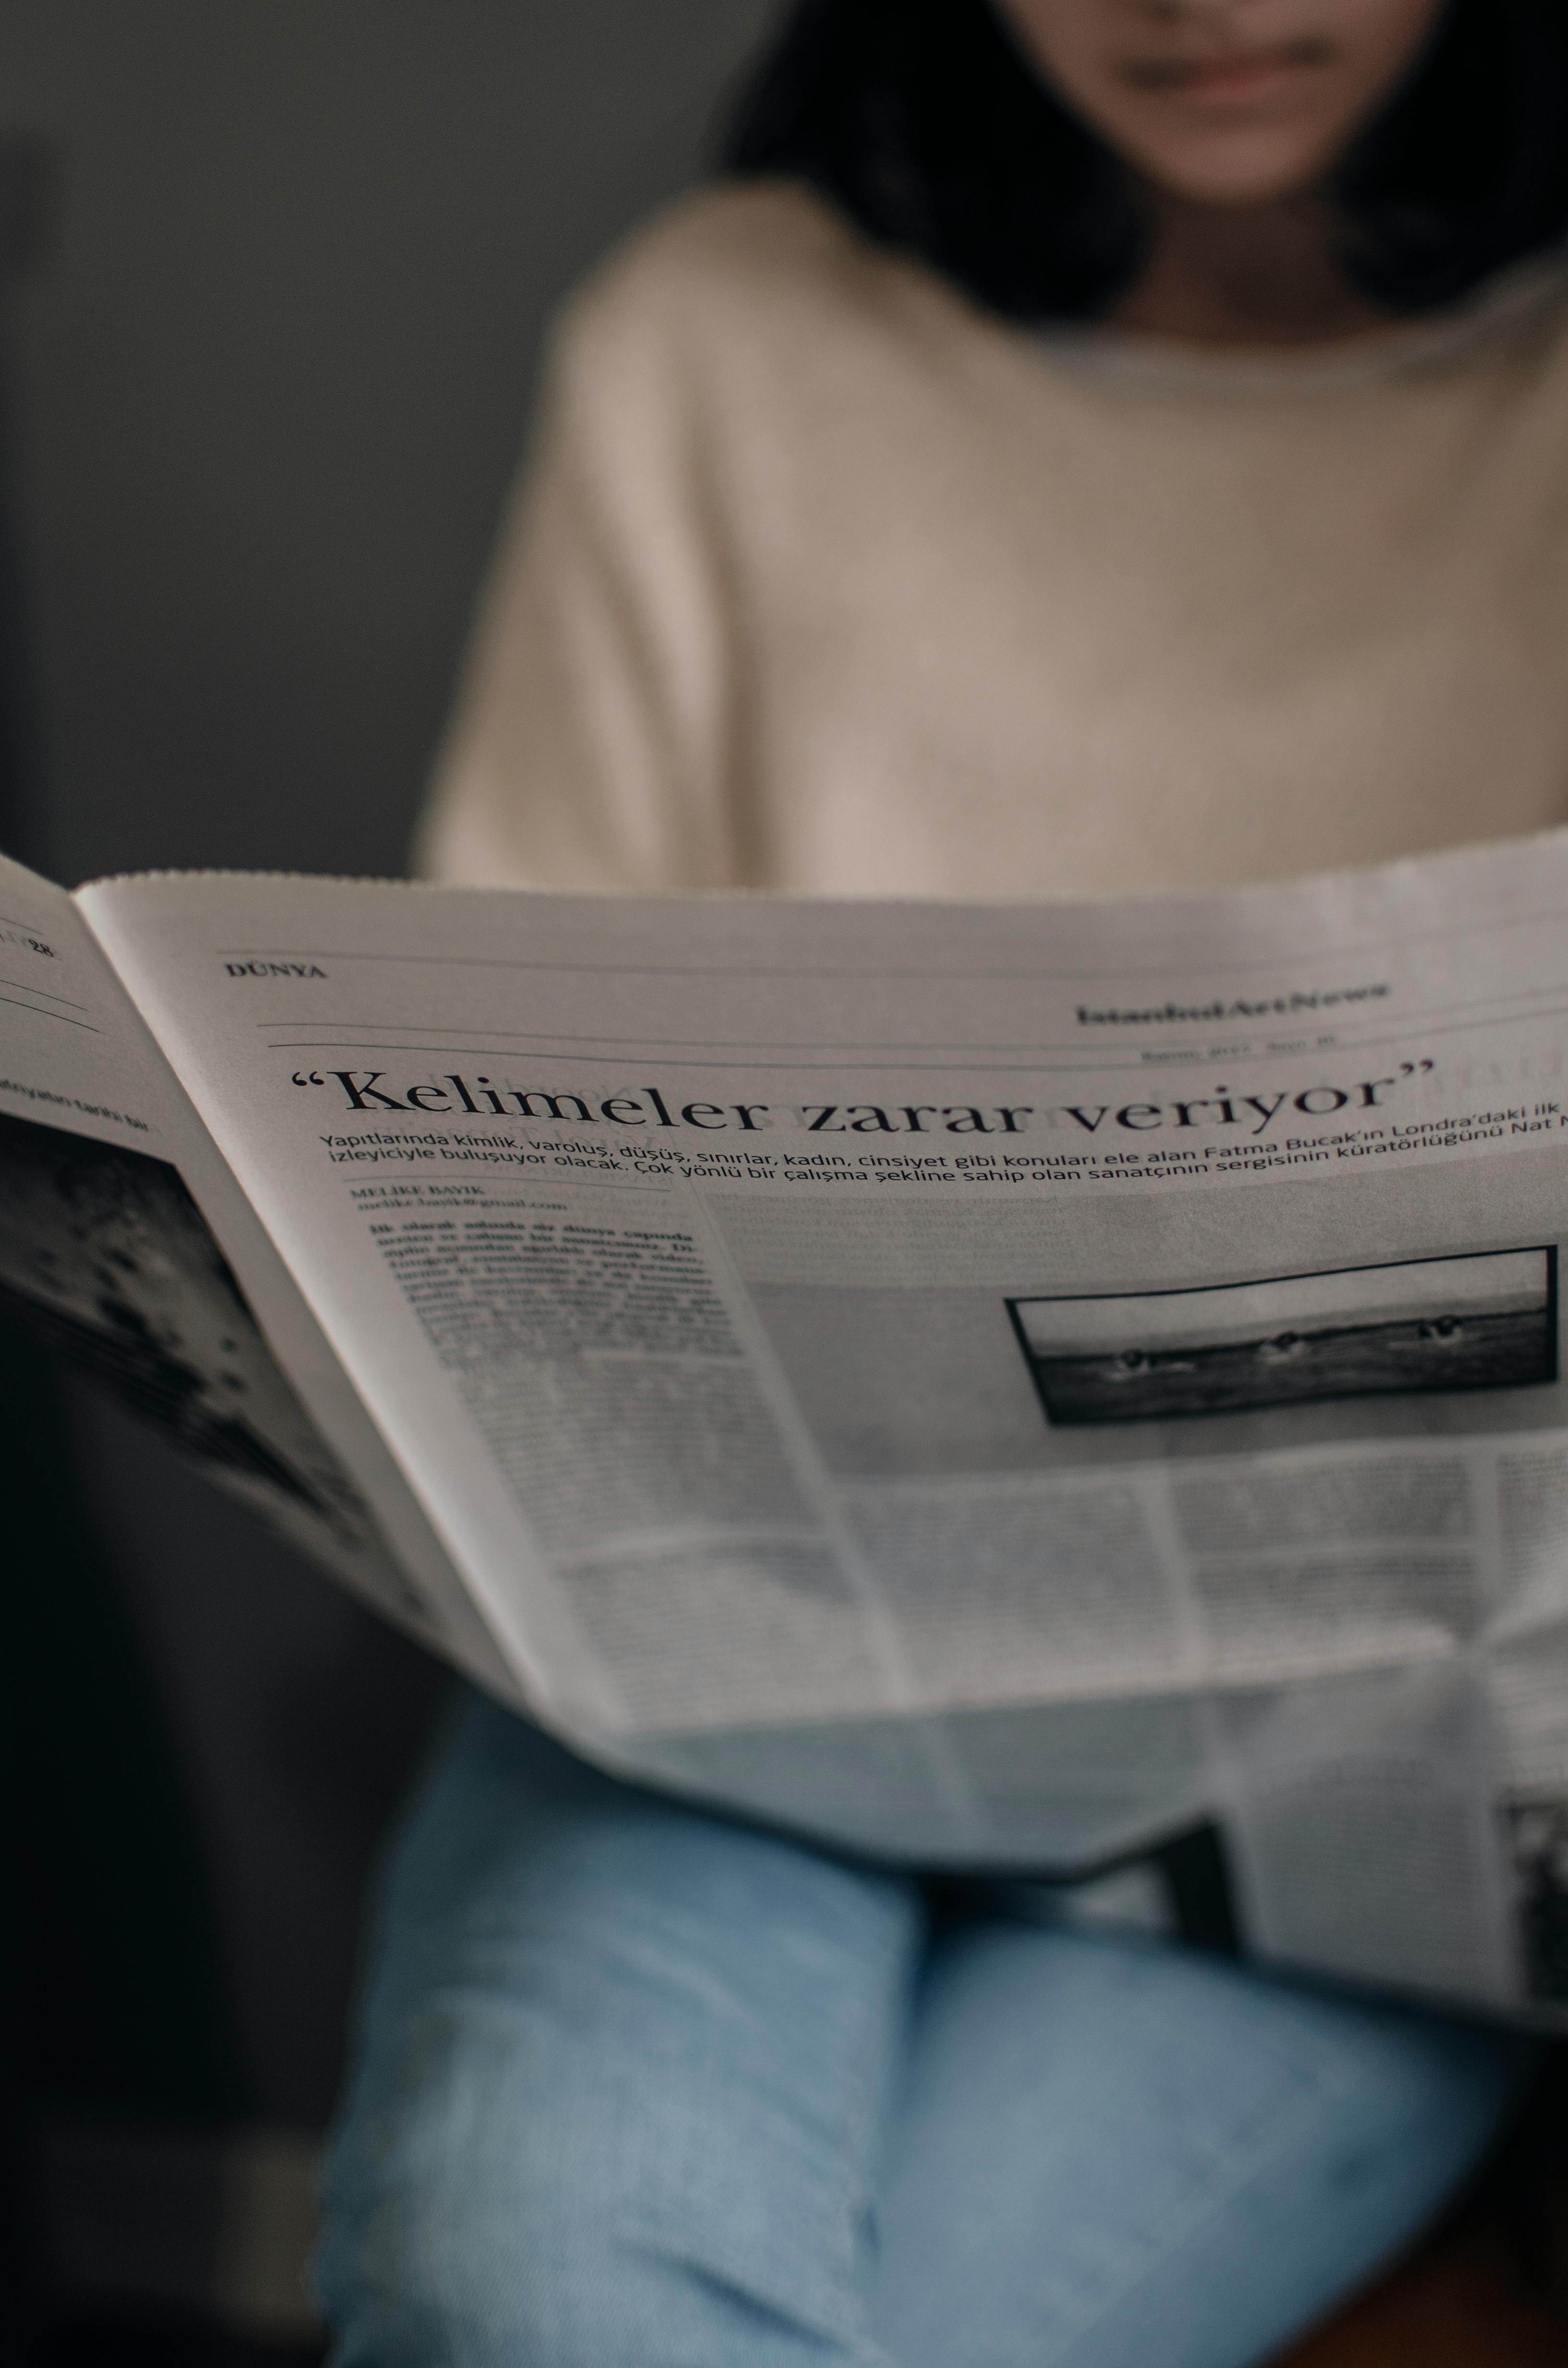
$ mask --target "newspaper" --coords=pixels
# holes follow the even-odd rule
[[[1543,2021],[1568,2017],[1568,1418],[1557,1283],[1568,1218],[1568,833],[1216,898],[1085,907],[541,894],[222,875],[122,879],[66,894],[8,865],[0,886],[0,1288],[361,1592],[605,1766],[860,1851],[1053,1886],[1063,1913],[1131,1920],[1285,1964]]]

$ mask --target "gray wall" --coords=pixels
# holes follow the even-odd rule
[[[52,246],[24,305],[23,363],[30,418],[28,501],[46,760],[45,857],[61,877],[168,864],[381,871],[399,869],[497,509],[524,429],[542,322],[558,296],[632,219],[695,173],[719,95],[767,15],[767,0],[8,0],[0,14],[0,129],[45,134],[59,167]],[[147,1652],[194,1814],[226,1964],[242,2109],[281,2121],[312,2122],[331,2094],[368,1848],[401,1783],[432,1693],[428,1670],[110,1414],[72,1398],[76,1454],[93,1521]]]

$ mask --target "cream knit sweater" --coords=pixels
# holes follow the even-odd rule
[[[538,450],[502,545],[421,848],[425,868],[456,881],[637,889],[749,885],[816,892],[1055,898],[1205,889],[1535,829],[1568,819],[1568,274],[1556,259],[1523,268],[1459,312],[1307,356],[1210,356],[1096,330],[1035,334],[991,319],[929,270],[880,251],[803,191],[780,184],[720,188],[681,206],[631,243],[574,305],[560,335]]]

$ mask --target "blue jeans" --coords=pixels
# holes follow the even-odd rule
[[[1264,2356],[1368,2275],[1443,2202],[1488,2143],[1530,2063],[1529,2045],[1504,2034],[1261,1978],[1216,1959],[983,1912],[934,1922],[921,1884],[676,1804],[590,1770],[508,1713],[476,1702],[464,1714],[395,1851],[354,2084],[327,2169],[318,2281],[340,2368],[1239,2368]]]

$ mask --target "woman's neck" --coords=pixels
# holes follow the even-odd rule
[[[1344,340],[1377,327],[1389,317],[1349,282],[1336,256],[1338,223],[1329,200],[1313,195],[1252,208],[1209,205],[1153,190],[1152,248],[1143,272],[1108,316],[1116,324],[1146,335],[1210,346],[1297,347]]]

